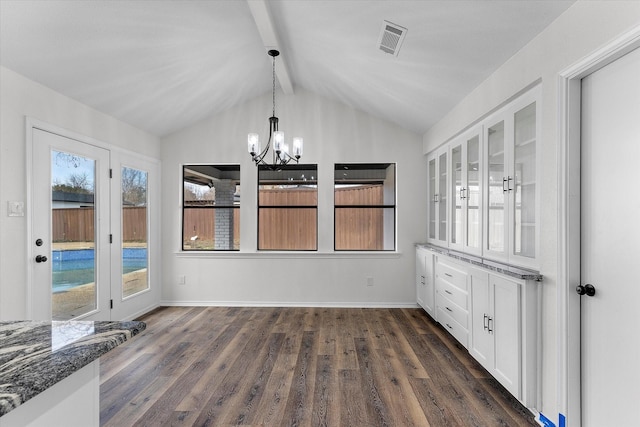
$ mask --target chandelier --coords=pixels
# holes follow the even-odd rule
[[[273,58],[272,85],[272,96],[273,106],[272,115],[269,119],[270,130],[269,131],[269,137],[265,148],[261,151],[260,139],[258,133],[248,133],[248,150],[253,160],[257,166],[262,165],[271,170],[280,170],[293,160],[297,163],[302,155],[303,147],[303,138],[298,137],[294,137],[292,143],[293,154],[289,154],[289,146],[285,143],[284,132],[278,130],[278,124],[279,120],[275,113],[275,92],[276,88],[275,59],[279,54],[279,50],[269,50],[267,54]],[[268,163],[265,159],[271,147],[272,142],[272,162]]]

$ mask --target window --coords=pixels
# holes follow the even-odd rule
[[[148,247],[147,228],[149,212],[147,208],[148,202],[147,184],[148,180],[148,172],[128,167],[121,167],[122,209],[122,294],[124,298],[134,295],[149,288],[148,273]]]
[[[183,170],[183,228],[182,251],[238,251],[240,238],[240,165],[184,165]]]
[[[258,169],[258,250],[317,250],[317,165],[288,165],[279,171],[272,171],[262,165]]]
[[[335,181],[334,194],[335,202],[335,216],[334,220],[335,228],[335,250],[355,250],[372,251],[395,250],[395,163],[348,164],[335,164]]]

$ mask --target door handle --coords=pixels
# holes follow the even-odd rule
[[[37,255],[35,258],[36,263],[42,263],[47,261],[47,257],[43,255]]]
[[[590,284],[585,284],[587,285],[578,285],[576,288],[576,292],[581,296],[586,294],[587,296],[591,297],[595,295],[596,294],[596,290],[594,286]]]
[[[509,183],[508,182],[507,178],[504,178],[503,176],[503,192],[507,192],[508,190],[508,184],[506,189],[505,187],[505,183]]]
[[[508,186],[507,184],[508,191],[513,191],[513,187],[512,189],[510,182],[514,180],[514,178],[513,178],[509,176],[508,175],[507,182]]]

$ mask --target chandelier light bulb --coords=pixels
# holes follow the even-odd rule
[[[248,152],[254,157],[256,153],[260,152],[260,146],[259,135],[255,133],[249,133],[248,136]]]
[[[273,133],[274,141],[274,149],[277,153],[281,152],[284,144],[284,132],[282,131],[276,131]]]
[[[294,137],[293,140],[293,155],[297,158],[301,157],[303,152],[303,138],[299,137]]]

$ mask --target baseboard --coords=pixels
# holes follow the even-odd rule
[[[124,319],[120,319],[120,320],[125,321],[129,321],[134,320],[164,305],[165,304],[159,303],[155,303],[153,304],[148,306],[138,311],[137,312],[125,317]]]
[[[419,308],[418,304],[414,302],[400,303],[364,302],[292,302],[270,301],[261,302],[251,301],[161,301],[159,306],[182,306],[186,307],[197,306],[226,307],[304,307],[349,308]]]

